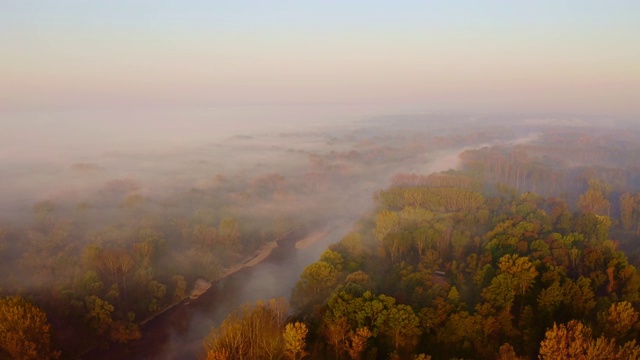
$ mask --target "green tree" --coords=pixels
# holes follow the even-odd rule
[[[401,224],[404,229],[411,230],[418,228],[424,225],[430,221],[434,217],[434,213],[426,209],[418,207],[408,206],[401,210],[399,213]]]
[[[498,266],[502,272],[513,276],[516,285],[521,295],[524,296],[526,291],[527,290],[532,287],[536,277],[537,277],[538,273],[534,265],[530,261],[528,257],[520,257],[517,255],[509,254],[502,257],[499,261]]]
[[[98,335],[103,335],[107,333],[113,323],[112,314],[114,307],[108,301],[104,300],[97,296],[92,295],[85,298],[85,305],[86,309],[85,318]]]
[[[370,251],[365,245],[362,235],[358,232],[352,231],[343,237],[337,247],[344,258],[345,266],[352,271],[360,268],[366,257]]]
[[[344,263],[344,262],[343,258],[340,253],[329,249],[326,249],[321,255],[319,261],[325,262],[332,266],[332,268],[339,272],[340,270],[341,272],[343,267]]]
[[[413,233],[414,243],[416,248],[418,252],[419,257],[422,257],[426,249],[433,246],[435,240],[434,240],[437,235],[435,230],[431,227],[423,227],[416,229]]]
[[[418,338],[421,334],[420,326],[420,321],[413,311],[410,306],[401,304],[393,307],[389,310],[387,312],[386,330],[392,339],[396,351],[398,351],[402,348],[411,347],[417,344]]]
[[[511,309],[512,306],[515,299],[515,295],[517,290],[517,284],[513,276],[507,273],[502,273],[493,278],[490,285],[482,290],[482,297],[495,307],[501,309]]]
[[[126,301],[127,294],[127,285],[129,276],[134,267],[135,263],[130,253],[122,249],[111,249],[107,250],[100,251],[98,266],[104,275],[116,286],[118,290],[122,289]]]
[[[159,311],[161,307],[163,300],[166,294],[166,285],[163,284],[156,280],[153,280],[148,283],[147,288],[146,294],[148,298],[147,312],[152,313]]]
[[[568,308],[567,314],[570,318],[581,319],[589,316],[590,312],[596,307],[595,295],[591,288],[591,280],[587,278],[581,277],[574,282],[570,279],[566,280],[563,285],[564,295],[563,304],[565,304],[567,310]]]
[[[296,306],[301,307],[305,306],[316,299],[327,290],[336,284],[338,272],[333,266],[323,261],[318,261],[311,264],[305,268],[300,276],[300,279],[295,288],[292,297]]]
[[[541,291],[538,297],[538,308],[540,312],[549,318],[552,318],[556,311],[561,305],[564,297],[563,289],[559,281],[555,281],[552,285],[546,288]]]

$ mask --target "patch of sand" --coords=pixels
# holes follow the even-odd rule
[[[308,236],[301,240],[295,243],[295,248],[298,249],[305,249],[311,246],[311,245],[327,236],[333,229],[332,228],[310,233]]]
[[[251,267],[256,265],[268,257],[271,253],[278,245],[276,241],[272,241],[265,244],[258,250],[254,256],[243,264],[243,267]]]

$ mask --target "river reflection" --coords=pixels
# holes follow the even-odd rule
[[[293,287],[298,280],[300,274],[305,267],[316,260],[328,245],[339,241],[350,230],[350,224],[337,227],[326,236],[305,249],[296,249],[294,245],[297,239],[281,242],[267,259],[253,267],[243,269],[218,282],[196,300],[185,301],[152,320],[142,328],[142,339],[126,345],[113,345],[107,350],[97,350],[88,354],[84,359],[116,359],[120,360],[131,359],[198,359],[202,352],[202,341],[213,326],[219,325],[230,312],[243,304],[278,297],[289,298]]]

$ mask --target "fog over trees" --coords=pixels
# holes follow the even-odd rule
[[[637,240],[640,217],[639,140],[635,126],[623,121],[604,126],[593,123],[550,124],[533,118],[507,127],[504,118],[456,116],[391,116],[354,120],[346,126],[329,123],[274,132],[269,129],[232,133],[210,140],[156,148],[153,143],[124,144],[122,149],[96,146],[80,154],[75,146],[47,161],[26,157],[1,164],[6,175],[0,232],[0,290],[6,315],[2,318],[3,354],[19,358],[77,358],[89,351],[106,354],[116,344],[137,343],[158,314],[187,302],[197,281],[215,282],[268,255],[274,245],[293,246],[292,240],[350,222],[353,229],[299,274],[300,281],[284,298],[245,306],[210,332],[201,355],[210,358],[372,358],[388,356],[489,357],[502,352],[528,357],[552,353],[554,338],[567,331],[581,331],[586,352],[592,351],[589,341],[606,342],[608,351],[627,354],[635,353],[639,289]],[[30,330],[16,332],[16,315],[34,319],[18,325]],[[50,134],[53,143],[64,125]],[[231,344],[241,340],[247,350]]]
[[[640,352],[637,342],[640,277],[636,269],[639,257],[637,226],[638,156],[618,156],[638,152],[638,140],[632,126],[542,126],[532,125],[517,130],[536,133],[526,141],[497,141],[461,151],[458,168],[439,173],[395,173],[386,189],[374,192],[375,209],[363,214],[350,233],[327,250],[302,272],[290,299],[294,309],[290,322],[303,322],[307,327],[307,350],[311,359],[412,358],[452,358],[509,359],[524,358],[561,359],[595,358],[638,359]],[[210,359],[220,355],[208,344],[222,336],[213,330],[203,345]]]
[[[295,360],[586,359],[640,359],[640,100],[640,2],[595,0],[483,2],[472,0],[438,1],[180,1],[2,0],[0,10],[0,359],[175,360],[291,359]]]

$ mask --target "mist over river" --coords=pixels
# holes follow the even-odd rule
[[[0,78],[0,359],[107,359],[302,358],[468,358],[492,360],[498,353],[510,358],[530,358],[569,357],[542,343],[546,330],[579,322],[588,335],[579,343],[596,358],[626,358],[640,352],[640,306],[640,70],[640,1],[569,1],[553,7],[545,2],[411,2],[399,6],[390,2],[254,2],[52,1],[0,1],[0,40],[3,50]],[[279,322],[263,326],[235,318],[277,297]],[[341,314],[330,297],[344,290],[353,294]],[[295,305],[288,319],[280,306],[291,300]]]
[[[197,299],[169,308],[141,326],[142,338],[123,345],[100,346],[83,355],[83,359],[196,359],[203,352],[202,340],[233,311],[244,304],[279,297],[288,299],[304,268],[317,260],[328,245],[338,242],[374,204],[375,193],[393,184],[397,175],[421,176],[458,167],[460,151],[518,137],[516,132],[503,128],[481,131],[463,127],[474,119],[408,118],[399,123],[393,118],[368,118],[355,112],[315,114],[309,107],[289,113],[281,109],[256,107],[249,110],[227,108],[216,111],[159,111],[155,113],[103,111],[9,114],[15,120],[0,135],[0,170],[4,171],[0,216],[27,230],[9,235],[29,240],[20,246],[7,247],[7,288],[19,286],[41,295],[45,304],[52,284],[57,284],[79,307],[78,313],[52,312],[61,347],[73,358],[95,344],[106,344],[107,336],[72,327],[74,321],[82,326],[88,321],[87,308],[102,298],[117,325],[135,321],[122,318],[129,311],[138,324],[172,303],[171,296],[184,297],[184,290],[178,290],[181,278],[191,284],[196,278],[216,278],[215,265],[227,270],[268,242],[301,227],[310,233],[332,228],[332,232],[308,248],[296,249],[294,244],[309,234],[299,230],[283,240],[268,258],[255,266],[240,270],[212,285],[211,289]],[[126,284],[105,267],[112,255],[117,259],[132,259],[127,279],[131,291],[125,296]],[[238,247],[218,247],[218,232]],[[96,280],[95,293],[77,285]],[[149,240],[149,252],[137,250]],[[160,289],[153,296],[150,289]]]
[[[160,359],[164,360],[177,359],[197,359],[202,352],[202,342],[213,326],[218,326],[235,309],[244,304],[279,297],[289,298],[302,270],[308,265],[316,261],[327,246],[340,240],[350,229],[355,219],[345,219],[330,225],[334,228],[328,235],[304,249],[296,249],[294,245],[304,234],[281,241],[268,258],[253,267],[245,268],[217,282],[205,293],[195,300],[188,300],[181,303],[155,318],[142,327],[142,339],[126,345],[111,344],[109,349],[97,349],[85,355],[82,359]]]

